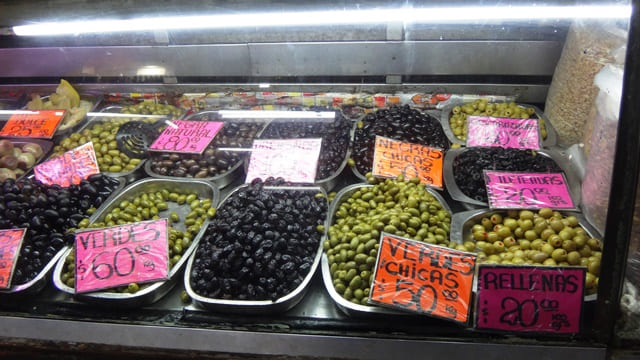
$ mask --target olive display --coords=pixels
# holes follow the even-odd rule
[[[420,184],[417,178],[406,181],[400,176],[397,180],[385,179],[371,187],[363,187],[357,190],[337,207],[334,222],[328,229],[328,239],[322,243],[328,259],[333,283],[336,292],[346,299],[356,304],[366,305],[373,276],[374,267],[376,262],[380,235],[383,231],[389,233],[432,244],[454,247],[458,244],[449,240],[451,215],[439,201]],[[377,179],[371,178],[375,184]]]
[[[26,143],[22,144],[6,139],[2,139],[0,142],[0,183],[10,178],[15,180],[25,174],[25,172],[32,168],[35,164],[40,159],[43,154],[43,149],[38,143]]]
[[[401,107],[395,106],[388,109],[381,109],[371,114],[366,115],[362,121],[358,122],[353,145],[353,163],[360,174],[366,174],[372,170],[375,147],[375,139],[376,135],[407,142],[439,148],[445,151],[449,149],[451,143],[446,136],[439,121],[428,115],[420,112],[406,105]]]
[[[507,103],[490,103],[485,99],[479,99],[471,103],[453,107],[451,113],[449,120],[449,124],[454,135],[459,139],[465,141],[467,136],[467,116],[486,116],[506,118],[516,118],[527,119],[531,117],[536,117],[535,112],[535,108],[531,107],[526,107],[520,106],[513,102]],[[546,139],[547,135],[546,125],[544,119],[539,118],[539,131],[542,139]]]
[[[164,189],[160,191],[143,193],[127,200],[123,200],[100,221],[89,224],[88,218],[79,224],[78,228],[100,228],[162,218],[169,219],[168,245],[169,253],[169,264],[170,270],[181,258],[183,253],[191,244],[206,219],[214,216],[216,211],[210,199],[199,199],[195,193],[190,194],[173,192]],[[60,279],[68,286],[73,288],[75,284],[75,251],[71,251],[65,260],[65,266]],[[135,293],[149,284],[139,285],[135,282],[127,285],[104,290],[108,292]],[[190,211],[182,220],[177,212],[169,210],[168,202],[172,202],[189,207]],[[176,229],[178,224],[183,225],[184,231]]]
[[[180,117],[182,113],[182,110],[172,105],[168,104],[164,104],[158,103],[151,101],[146,100],[134,105],[125,106],[121,109],[121,113],[131,114],[150,115],[166,115],[173,119],[176,119]]]
[[[459,250],[477,252],[479,263],[490,264],[498,264],[521,265],[527,264],[553,266],[582,266],[587,267],[585,286],[588,293],[594,293],[597,289],[600,267],[602,244],[599,239],[590,237],[580,224],[578,218],[572,215],[566,215],[548,208],[543,208],[536,212],[527,210],[495,211],[470,224],[470,232],[464,240],[464,244],[456,246]]]
[[[238,151],[221,150],[217,148],[251,148],[254,139],[264,125],[260,123],[242,122],[226,122],[222,128],[202,154],[153,153],[151,157],[151,170],[158,175],[193,178],[203,178],[221,175],[229,171],[246,157],[246,152]]]
[[[296,121],[282,122],[273,122],[267,126],[260,138],[263,139],[287,139],[310,138],[322,138],[322,144],[316,172],[316,180],[321,180],[329,178],[339,170],[347,155],[350,139],[351,123],[338,112],[336,112],[336,116],[333,122],[300,122]]]
[[[487,202],[487,197],[486,188],[483,170],[509,171],[520,172],[537,172],[541,173],[556,172],[562,172],[559,166],[551,158],[530,150],[495,148],[468,148],[458,154],[453,161],[453,173],[456,184],[464,195],[478,201]]]
[[[12,284],[23,284],[35,278],[37,275],[64,245],[72,243],[75,236],[69,232],[84,222],[88,222],[87,215],[91,215],[109,196],[119,185],[118,180],[99,174],[91,176],[79,184],[64,188],[57,185],[48,186],[32,178],[25,178],[16,182],[12,179],[5,180],[0,187],[0,229],[27,228],[27,230],[13,276]]]
[[[323,225],[327,209],[327,201],[325,195],[315,191],[291,188],[291,184],[281,179],[270,178],[263,182],[258,179],[232,193],[219,208],[216,216],[211,222],[196,251],[190,278],[190,283],[195,292],[207,298],[234,300],[275,300],[295,290],[309,273],[319,248],[324,229]]]

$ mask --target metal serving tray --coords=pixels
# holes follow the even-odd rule
[[[326,289],[332,299],[338,308],[346,314],[350,316],[364,316],[372,314],[385,315],[414,315],[406,312],[397,311],[383,307],[355,304],[347,300],[337,293],[333,285],[333,280],[331,276],[327,255],[323,252],[321,265],[323,281]],[[348,199],[353,193],[362,188],[374,186],[369,184],[353,184],[342,189],[336,196],[330,206],[325,226],[328,232],[329,227],[334,223],[336,213],[342,203]],[[436,198],[442,205],[445,210],[452,214],[451,208],[441,195],[434,189],[426,187],[426,190]]]
[[[243,171],[243,166],[246,162],[246,155],[245,158],[239,161],[226,172],[212,177],[199,178],[198,180],[208,181],[214,183],[220,189],[225,187],[234,182],[237,178],[241,176]],[[147,161],[144,167],[146,174],[154,178],[167,179],[189,179],[185,177],[178,177],[161,175],[154,172],[151,168],[151,162]],[[216,114],[218,111],[204,111],[188,115],[184,120],[192,120],[208,114]],[[256,134],[256,139],[266,127],[267,121],[265,124]],[[222,122],[230,122],[235,120],[226,120]],[[246,120],[239,119],[242,122],[246,122]]]
[[[231,313],[258,314],[283,312],[292,308],[300,302],[308,290],[308,286],[312,279],[320,262],[323,250],[323,243],[326,237],[324,234],[320,239],[314,260],[309,272],[298,287],[290,293],[274,301],[268,300],[260,300],[256,301],[244,300],[231,300],[215,299],[202,296],[195,292],[191,286],[190,281],[190,276],[196,255],[195,252],[190,258],[184,276],[184,283],[186,291],[192,299],[194,303],[205,309],[215,311]],[[301,186],[290,188],[296,190],[320,192],[327,196],[326,192],[320,187]],[[222,208],[227,200],[238,190],[248,186],[247,184],[243,184],[234,189],[220,204],[219,208]],[[270,187],[264,187],[267,191]]]
[[[452,199],[460,202],[468,209],[481,208],[485,208],[489,206],[487,202],[479,201],[469,197],[462,192],[455,181],[453,169],[453,163],[456,157],[462,153],[471,149],[465,148],[452,149],[448,151],[444,158],[443,169],[444,184]],[[569,187],[569,191],[576,208],[580,206],[581,195],[580,191],[581,183],[578,176],[568,160],[556,151],[551,149],[535,150],[539,154],[552,159],[560,168],[565,175]]]
[[[189,247],[184,252],[180,260],[171,269],[169,273],[169,280],[144,284],[139,291],[133,294],[125,293],[117,293],[102,291],[88,293],[76,294],[75,290],[62,282],[61,278],[67,255],[74,249],[68,246],[64,251],[64,255],[59,259],[54,272],[53,280],[56,287],[60,290],[72,295],[78,300],[102,306],[112,306],[122,308],[129,308],[138,307],[153,303],[161,298],[174,287],[188,258],[195,250],[209,223],[208,219],[203,223],[201,228]],[[206,181],[191,180],[144,179],[130,185],[93,215],[89,222],[92,223],[101,220],[123,200],[132,198],[142,193],[164,189],[181,193],[190,192],[196,193],[200,199],[211,199],[213,207],[219,202],[219,190]],[[169,208],[161,212],[159,216],[167,216],[170,212],[177,211],[181,219],[185,218],[186,214],[190,212],[188,204],[179,205],[173,202],[168,202]],[[173,226],[177,229],[185,230],[184,220]]]
[[[451,223],[451,237],[455,237],[462,243],[471,236],[471,230],[472,224],[477,222],[484,217],[486,217],[496,213],[504,214],[507,210],[479,209],[457,213],[452,216]],[[577,217],[579,221],[579,225],[583,228],[590,237],[594,237],[602,240],[602,238],[595,228],[591,226],[581,213],[572,211],[559,211],[564,215],[572,215]],[[585,295],[585,301],[593,301],[597,299],[597,294],[593,294],[589,295]],[[474,293],[477,289],[477,285],[475,280],[474,283]]]
[[[67,248],[66,246],[57,252],[57,253],[45,266],[35,278],[26,283],[12,286],[7,289],[0,289],[0,296],[21,295],[25,295],[36,294],[44,288],[48,281],[48,275],[61,258],[64,259]],[[123,179],[117,179],[120,183],[107,199],[103,203],[99,209],[90,217],[90,221],[100,210],[102,208],[112,201],[124,187],[125,183]]]
[[[546,139],[541,139],[541,145],[546,148],[547,148],[557,145],[557,134],[550,121],[538,107],[531,105],[518,103],[517,105],[522,108],[533,108],[539,121],[541,118],[545,123],[545,127],[547,131],[547,135]],[[450,141],[455,144],[466,145],[466,141],[459,139],[453,132],[449,120],[451,116],[452,109],[456,106],[465,105],[461,103],[462,104],[451,104],[444,107],[441,112],[440,121],[443,128]]]

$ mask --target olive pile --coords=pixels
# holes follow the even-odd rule
[[[290,186],[281,179],[274,180],[270,178],[264,183],[257,179],[247,186],[236,191],[224,202],[198,245],[190,277],[190,283],[195,292],[208,298],[234,300],[276,300],[295,290],[309,273],[319,247],[324,228],[323,223],[326,215],[327,201],[323,194],[307,190],[278,189],[277,186]],[[264,186],[276,186],[268,189]]]
[[[181,258],[183,253],[191,244],[206,219],[215,216],[215,210],[210,199],[200,200],[196,194],[182,194],[164,189],[160,191],[143,193],[131,199],[122,201],[109,213],[105,215],[103,220],[89,225],[88,219],[79,224],[79,228],[100,228],[162,218],[168,218],[170,223],[168,244],[169,252],[169,267],[173,267]],[[65,260],[65,266],[60,279],[69,287],[75,287],[75,251],[71,251]],[[172,202],[190,207],[190,211],[182,220],[177,212],[169,210],[168,202]],[[136,283],[131,283],[126,286],[105,290],[111,292],[136,293],[141,287]],[[176,228],[182,222],[186,231],[181,231]]]
[[[517,210],[494,212],[482,218],[471,226],[471,232],[465,240],[464,245],[459,245],[459,249],[467,251],[478,251],[478,263],[519,265],[528,264],[540,264],[548,266],[585,266],[589,270],[586,274],[585,285],[589,293],[595,292],[597,288],[602,248],[600,240],[589,236],[585,230],[581,227],[577,218],[571,215],[565,216],[548,208],[544,208],[536,212],[525,210]]]
[[[353,149],[353,156],[355,168],[362,174],[366,174],[372,170],[375,146],[375,139],[376,135],[413,143],[439,148],[445,151],[449,149],[450,143],[438,121],[430,116],[422,113],[406,105],[401,107],[395,106],[388,109],[382,109],[367,115],[358,124],[355,134]]]
[[[151,169],[155,174],[178,177],[199,178],[211,177],[223,174],[229,171],[247,156],[245,152],[221,150],[217,148],[251,148],[255,136],[262,128],[264,124],[245,122],[226,122],[222,128],[202,154],[154,153],[151,158]]]
[[[385,232],[433,244],[455,247],[457,243],[449,241],[450,221],[450,214],[436,198],[426,190],[425,186],[421,186],[417,178],[407,182],[400,176],[395,180],[387,179],[371,187],[364,187],[359,189],[341,203],[337,209],[334,221],[328,231],[329,238],[323,245],[327,255],[335,290],[347,300],[357,304],[366,305],[373,276],[373,272],[377,257],[380,233]]]
[[[468,148],[457,155],[453,162],[453,173],[455,181],[462,193],[469,197],[478,201],[487,202],[486,187],[484,177],[483,170],[492,170],[522,172],[537,172],[541,173],[554,172],[562,172],[558,165],[550,158],[530,150],[495,148]]]
[[[173,105],[157,103],[147,100],[134,105],[125,106],[121,109],[121,113],[131,114],[154,115],[165,115],[169,116],[174,119],[181,117],[182,111]]]
[[[337,112],[334,122],[315,122],[307,123],[294,121],[288,122],[276,122],[272,123],[268,126],[260,137],[262,139],[288,139],[311,138],[322,138],[322,144],[317,166],[316,179],[321,180],[326,179],[333,175],[339,170],[347,155],[350,139],[351,123]]]
[[[479,99],[471,103],[453,107],[449,121],[450,126],[453,133],[458,139],[466,141],[467,133],[467,116],[471,115],[478,116],[486,116],[506,118],[516,118],[527,119],[535,115],[535,109],[531,107],[523,107],[519,106],[513,102],[509,103],[488,103],[486,99]],[[539,131],[542,139],[546,139],[547,135],[546,125],[544,119],[538,119],[539,125]]]
[[[11,179],[5,180],[0,187],[0,229],[28,228],[15,269],[12,282],[16,284],[22,284],[32,280],[65,244],[73,242],[74,236],[66,232],[77,227],[83,222],[88,222],[87,215],[91,215],[118,186],[119,181],[100,174],[90,176],[79,184],[64,188],[57,185],[47,186],[31,178],[26,178],[17,182]]]

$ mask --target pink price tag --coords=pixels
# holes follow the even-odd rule
[[[525,173],[490,171],[485,170],[484,174],[489,204],[492,209],[508,209],[512,208],[523,209],[538,209],[547,207],[557,209],[574,209],[575,207],[568,189],[568,185],[563,173]]]
[[[0,230],[0,288],[5,289],[11,287],[11,281],[22,243],[26,232],[26,228],[22,228],[18,229],[14,229]]]
[[[150,147],[150,150],[157,151],[198,154],[202,153],[223,126],[224,122],[202,121],[187,121],[176,120],[170,121],[167,127],[154,142]]]
[[[531,149],[540,149],[540,143],[538,119],[522,119],[500,118],[477,116],[467,116],[467,122],[468,126],[467,147],[497,147],[508,148]]]
[[[585,267],[555,267],[488,265],[480,265],[478,274],[476,325],[478,329],[486,329],[515,332],[564,333],[571,334],[580,332],[582,307],[584,295]]]
[[[315,179],[318,159],[321,147],[322,139],[289,139],[285,140],[254,140],[252,152],[246,178],[246,182],[250,182],[254,179],[258,178],[265,179],[269,177],[281,177],[288,181],[299,183],[314,183]]]
[[[76,261],[76,270],[75,287],[76,293],[83,293],[135,283],[142,283],[168,279],[168,223],[166,218],[157,220],[141,222],[98,229],[76,232],[75,239]]]
[[[87,178],[91,175],[99,173],[99,167],[92,142],[91,141],[64,153],[34,167],[34,171],[36,179],[41,182],[48,185],[56,184],[65,187],[79,184],[82,180]]]

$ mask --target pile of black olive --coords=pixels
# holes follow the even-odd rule
[[[280,179],[269,178],[263,183],[258,178],[249,185],[234,192],[219,208],[199,244],[190,276],[190,283],[195,292],[208,298],[232,300],[275,300],[291,292],[298,287],[310,271],[324,232],[323,224],[327,209],[327,200],[325,196],[314,191],[285,188],[265,188],[265,186],[292,186]]]
[[[426,114],[406,106],[395,106],[388,109],[381,109],[372,114],[367,114],[356,128],[352,156],[355,162],[356,169],[362,174],[366,174],[372,170],[375,147],[375,139],[376,135],[406,142],[424,145],[441,149],[445,151],[449,149],[450,143],[438,120]]]
[[[77,185],[65,188],[56,185],[48,186],[32,178],[26,178],[17,182],[10,179],[4,181],[0,187],[0,229],[27,228],[12,280],[12,284],[23,284],[33,279],[65,244],[72,244],[74,240],[74,233],[66,233],[69,229],[76,228],[81,221],[96,210],[118,186],[119,182],[115,179],[99,174],[91,176]]]
[[[550,158],[530,150],[496,148],[469,148],[458,155],[453,162],[453,173],[456,184],[465,195],[478,201],[487,202],[486,186],[484,178],[483,170],[492,170],[522,172],[538,172],[542,173],[553,172],[561,172],[560,167]]]
[[[248,152],[219,150],[217,148],[251,148],[254,138],[264,125],[260,123],[242,122],[226,122],[222,128],[202,154],[154,153],[151,157],[151,168],[154,173],[167,176],[194,178],[203,178],[212,177],[226,173],[244,159]]]
[[[322,145],[318,161],[316,176],[316,180],[321,180],[326,179],[335,174],[340,168],[346,158],[350,140],[350,133],[352,124],[337,111],[336,116],[333,122],[301,121],[273,122],[268,126],[260,137],[262,139],[288,139],[311,138],[322,138]]]

